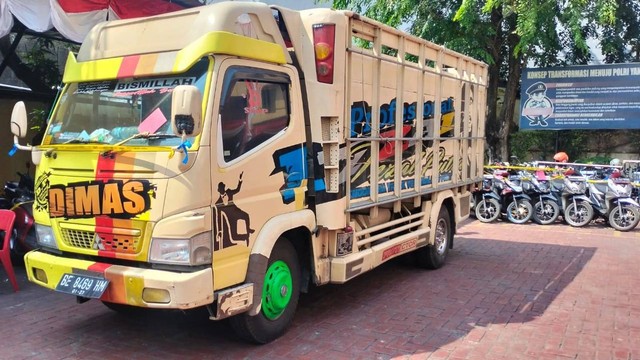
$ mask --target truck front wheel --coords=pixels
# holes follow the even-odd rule
[[[287,239],[281,238],[277,242],[272,251],[264,278],[262,290],[262,304],[260,312],[254,316],[244,313],[230,318],[230,324],[238,336],[246,340],[260,344],[264,344],[274,340],[286,332],[292,321],[298,303],[300,287],[300,267],[297,254],[293,246]]]
[[[435,239],[434,244],[423,247],[417,250],[417,261],[419,266],[430,269],[438,269],[444,265],[453,236],[453,231],[448,209],[443,205],[440,210],[437,220],[431,231],[435,231]]]

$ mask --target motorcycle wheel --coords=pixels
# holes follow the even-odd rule
[[[554,223],[557,219],[560,213],[560,209],[556,202],[549,200],[540,200],[534,204],[534,210],[532,220],[537,223],[542,225],[546,225]]]
[[[481,201],[477,204],[475,208],[475,212],[476,218],[480,221],[484,223],[489,223],[495,221],[500,215],[500,205],[498,201],[494,199],[486,199]]]
[[[590,223],[594,215],[594,211],[592,205],[585,201],[576,201],[575,207],[573,201],[568,205],[564,211],[564,216],[565,220],[570,226],[577,227],[582,227]]]
[[[10,256],[12,264],[17,265],[24,265],[24,260],[23,258],[27,251],[22,251],[21,247],[18,243],[18,234],[17,229],[13,228],[9,244],[10,248]]]
[[[513,223],[518,224],[523,224],[530,220],[533,214],[533,207],[530,201],[526,199],[522,199],[517,202],[513,200],[508,206],[506,212],[508,220]]]
[[[635,207],[624,205],[620,206],[615,206],[612,210],[609,215],[609,224],[615,229],[619,231],[628,231],[632,230],[637,226],[640,221],[640,215],[638,211]]]

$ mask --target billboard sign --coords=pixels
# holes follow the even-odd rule
[[[602,129],[640,129],[640,63],[558,67],[554,68],[527,68],[523,70],[521,86],[521,101],[520,130]]]

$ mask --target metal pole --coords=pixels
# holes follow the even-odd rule
[[[15,53],[15,51],[21,39],[25,32],[26,27],[19,23],[15,25],[16,29],[17,27],[16,36],[12,43],[10,47],[9,52],[4,58],[0,66],[0,77],[8,65],[10,59]]]

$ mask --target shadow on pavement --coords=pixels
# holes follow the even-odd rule
[[[125,316],[112,312],[96,300],[78,306],[71,297],[46,290],[26,282],[24,270],[18,269],[21,291],[13,295],[4,273],[0,277],[0,334],[5,344],[2,357],[6,359],[41,358],[45,359],[102,358],[107,354],[109,358],[123,359],[210,358],[286,359],[295,358],[389,358],[410,354],[433,352],[465,336],[482,336],[482,329],[508,323],[525,323],[538,318],[581,271],[594,255],[596,248],[481,239],[472,232],[463,232],[456,239],[456,248],[450,252],[448,262],[443,268],[435,271],[421,270],[399,261],[390,262],[343,285],[330,285],[314,288],[307,294],[303,294],[293,326],[285,336],[268,345],[254,347],[236,339],[227,323],[209,321],[206,310],[198,309],[186,312],[149,311],[137,316]]]

